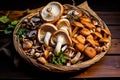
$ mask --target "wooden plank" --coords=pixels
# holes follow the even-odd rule
[[[5,61],[1,61],[5,64],[0,66],[4,67],[6,68],[1,68],[0,71],[0,78],[4,78],[7,79],[5,78],[12,79],[10,78],[25,79],[38,79],[36,78],[41,79],[39,78],[46,79],[58,79],[58,78],[62,80],[64,78],[90,78],[105,77],[120,77],[120,56],[104,56],[100,61],[95,64],[94,64],[87,68],[83,70],[78,71],[74,73],[65,73],[67,74],[62,73],[64,74],[60,73],[62,74],[56,73],[52,73],[41,71],[37,69],[35,69],[35,68],[28,65],[26,65],[23,61],[22,64],[17,68],[16,68],[10,65],[10,61],[9,64],[7,63],[8,64],[4,63],[4,62],[8,61],[7,60]]]
[[[120,38],[120,26],[108,26],[109,29],[112,35],[112,38],[116,39],[114,38]]]
[[[120,54],[120,39],[112,39],[112,43],[109,51],[107,54],[111,54],[115,55],[116,54]]]
[[[87,70],[82,73],[79,73],[72,78],[91,78],[95,77],[93,78],[97,77],[95,78],[100,77],[120,77],[120,56],[105,56],[105,57],[100,60],[100,61],[88,68],[87,69]]]
[[[25,79],[38,79],[36,78],[41,79],[39,78],[46,79],[58,79],[58,78],[62,80],[64,78],[91,78],[106,77],[120,77],[120,56],[104,56],[100,61],[95,64],[91,65],[91,66],[83,70],[78,71],[74,73],[70,73],[66,74],[68,73],[64,74],[63,72],[63,74],[45,72],[44,71],[40,71],[37,69],[36,69],[33,67],[27,65],[23,62],[22,61],[22,65],[18,67],[20,68],[14,68],[8,65],[4,67],[7,67],[2,69],[4,70],[0,71],[0,78],[4,78],[7,79],[5,78],[12,79],[10,78]],[[2,66],[4,66],[3,64]]]
[[[104,12],[96,11],[96,12],[103,21],[108,25],[120,25],[120,12]]]

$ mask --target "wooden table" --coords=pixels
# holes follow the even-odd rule
[[[106,78],[113,77],[120,77],[120,12],[109,12],[95,11],[102,19],[107,25],[110,30],[112,34],[112,45],[109,51],[100,61],[93,65],[87,68],[77,72],[73,73],[65,74],[44,72],[45,71],[40,71],[32,66],[31,66],[23,61],[15,51],[14,47],[12,43],[12,42],[6,47],[4,48],[11,52],[12,53],[12,57],[8,57],[11,55],[6,56],[4,51],[1,50],[0,53],[0,80],[1,78],[8,79],[40,79],[40,78],[45,79],[56,79],[69,78],[67,79],[76,78],[101,78],[108,77]],[[0,47],[1,47],[8,42],[9,42],[10,37],[9,37],[4,36],[0,38]],[[13,60],[16,58],[20,58],[15,61]],[[20,63],[16,65],[14,64],[18,62]],[[21,10],[20,12],[22,12]],[[12,39],[12,36],[11,37]]]

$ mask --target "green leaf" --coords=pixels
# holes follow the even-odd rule
[[[12,25],[16,26],[18,22],[18,20],[15,20],[11,22],[11,26]]]
[[[12,32],[11,30],[5,29],[4,32],[4,34],[10,35]]]
[[[9,22],[10,18],[9,20],[8,16],[4,16],[0,17],[0,22],[5,23]]]
[[[19,28],[19,30],[17,32],[18,35],[24,35],[26,32],[26,30],[22,28]]]
[[[10,24],[9,23],[7,28],[14,28],[16,26],[14,26]]]

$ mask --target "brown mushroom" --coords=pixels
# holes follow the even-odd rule
[[[87,36],[91,34],[90,30],[86,28],[82,28],[84,29],[80,30],[80,33],[85,36]]]
[[[23,49],[28,49],[32,48],[33,42],[32,41],[27,39],[26,41],[25,39],[22,45]]]
[[[43,64],[47,64],[47,60],[43,57],[39,57],[38,59],[37,57],[37,61]]]
[[[78,30],[79,28],[83,28],[84,26],[79,22],[75,21],[71,23],[73,24],[71,25],[75,26],[75,27],[72,32],[72,36],[74,36]]]
[[[108,38],[102,38],[98,41],[100,42],[104,42],[107,43],[111,40]]]
[[[93,39],[88,39],[90,38],[86,39],[86,41],[88,41],[93,47],[98,46],[99,46],[99,45],[98,41],[97,41]]]
[[[61,16],[63,13],[64,9],[62,5],[63,4],[61,4],[58,2],[53,1],[53,2],[48,3],[42,10],[41,12],[41,16],[44,21],[53,23],[57,21]]]
[[[66,32],[62,30],[58,30],[52,35],[51,39],[51,43],[55,43],[54,44],[56,43],[55,51],[54,49],[56,55],[58,55],[59,51],[60,53],[61,47],[61,46],[66,44],[71,45],[72,45],[72,40],[71,42],[70,36],[68,36]]]
[[[76,46],[76,48],[82,52],[83,52],[85,48],[84,44],[80,43],[77,43]]]
[[[104,28],[104,29],[101,30],[106,34],[111,36],[111,34],[109,30]]]
[[[85,37],[82,35],[77,36],[76,38],[80,43],[85,44]]]
[[[45,43],[46,47],[47,46],[49,45],[49,41],[52,34],[57,30],[56,26],[52,25],[54,24],[49,23],[45,23],[41,25],[38,31],[38,41],[41,43]]]
[[[83,21],[91,22],[91,19],[89,17],[83,16],[79,18],[81,19],[79,20],[85,20]]]
[[[84,21],[86,20],[81,20],[81,23],[85,25],[87,28],[91,29],[95,28],[95,24],[94,26],[91,22]]]
[[[92,35],[93,33],[96,37],[101,38],[102,38],[102,35],[98,32],[93,32]]]
[[[96,56],[96,50],[94,48],[90,47],[86,47],[84,51],[86,55],[90,58],[92,58]]]

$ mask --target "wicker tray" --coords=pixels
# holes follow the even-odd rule
[[[72,72],[77,71],[90,66],[94,64],[99,61],[103,56],[104,58],[104,56],[108,51],[110,49],[111,43],[111,37],[109,37],[109,42],[107,43],[107,47],[108,49],[104,52],[97,54],[94,58],[87,60],[83,62],[79,62],[73,65],[69,66],[62,66],[58,65],[50,64],[49,63],[44,65],[37,62],[36,61],[36,60],[25,55],[25,52],[24,52],[20,43],[19,40],[17,33],[17,32],[20,27],[21,22],[26,18],[29,17],[33,17],[31,16],[37,15],[35,14],[43,8],[40,8],[34,11],[30,14],[22,18],[17,25],[14,30],[13,36],[13,40],[15,48],[19,55],[27,62],[32,65],[37,67],[38,68],[46,71],[55,72]],[[109,30],[107,26],[106,25],[102,19],[101,21],[101,19],[88,5],[87,1],[85,1],[85,2],[79,5],[78,7],[83,9],[87,11],[99,21],[102,26],[103,24],[103,27]]]

